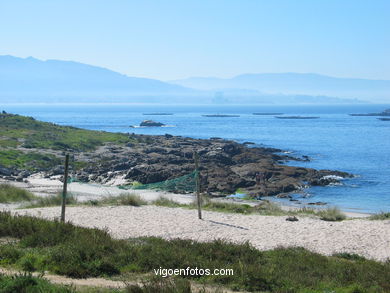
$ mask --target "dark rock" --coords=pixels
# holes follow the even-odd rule
[[[13,175],[14,171],[10,168],[5,168],[7,167],[0,166],[0,175],[6,176],[10,176]]]
[[[325,205],[328,203],[324,202],[309,202],[308,205]]]
[[[292,221],[293,222],[298,221],[300,220],[296,217],[294,216],[290,216],[286,218],[286,221]]]
[[[140,123],[140,126],[145,127],[160,127],[165,125],[165,124],[151,120],[145,120]]]

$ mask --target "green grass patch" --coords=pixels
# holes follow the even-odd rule
[[[389,220],[390,218],[390,212],[382,212],[380,213],[374,214],[369,217],[370,220]]]
[[[14,186],[10,184],[0,184],[0,203],[8,203],[21,202],[34,200],[36,197],[31,193],[23,189]]]
[[[110,142],[118,144],[134,143],[137,141],[128,135],[120,133],[113,133],[101,131],[95,131],[66,126],[61,126],[51,123],[38,121],[31,117],[9,114],[0,114],[0,145],[7,146],[14,146],[19,145],[28,148],[50,149],[59,150],[86,151],[94,150],[97,147],[105,143]]]
[[[40,197],[38,198],[33,202],[26,205],[22,208],[36,208],[43,207],[60,206],[62,203],[62,192],[60,192],[55,195],[51,195],[46,197]],[[67,205],[72,205],[79,204],[77,200],[71,193],[67,193],[66,202]]]
[[[94,205],[116,205],[131,206],[135,206],[148,205],[147,201],[143,200],[139,195],[132,193],[121,193],[120,195],[116,196],[105,197],[105,198],[98,200],[94,200],[87,203],[87,204]]]
[[[5,149],[0,151],[0,165],[7,167],[13,167],[25,169],[32,171],[41,170],[45,170],[60,164],[62,164],[62,160],[59,158],[51,154],[45,154],[34,152],[23,152],[17,150]]]
[[[36,277],[26,273],[24,274],[19,274],[11,276],[0,275],[0,292],[3,293],[42,293],[71,293],[76,292],[74,288],[70,286],[55,285],[40,277]]]
[[[11,245],[0,245],[0,264],[17,265],[33,270],[41,271],[46,270],[71,277],[110,276],[127,273],[146,273],[153,274],[153,269],[166,268],[185,269],[191,267],[214,269],[233,269],[234,276],[189,276],[185,278],[228,287],[239,290],[275,292],[388,292],[390,288],[390,262],[381,263],[361,258],[338,256],[329,257],[310,252],[302,248],[280,248],[268,251],[259,251],[247,243],[235,244],[220,240],[206,243],[178,239],[168,240],[150,237],[125,240],[115,240],[105,231],[78,227],[68,223],[63,223],[25,216],[13,216],[8,213],[0,212],[0,237],[11,237],[21,239],[18,243]],[[134,292],[154,292],[150,291],[132,291]]]
[[[172,207],[189,207],[189,205],[183,204],[181,204],[171,199],[169,199],[163,196],[160,196],[159,198],[151,202],[153,203],[150,203],[157,206]]]
[[[317,214],[320,218],[321,219],[325,221],[341,221],[346,219],[346,215],[341,212],[337,207],[331,207],[323,210],[319,210],[317,213]]]

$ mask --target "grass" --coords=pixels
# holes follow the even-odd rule
[[[390,218],[390,212],[383,212],[375,214],[374,214],[369,217],[368,219],[373,220],[389,220]]]
[[[36,208],[43,207],[60,206],[62,203],[62,193],[60,192],[55,195],[53,195],[45,197],[40,197],[35,200],[31,203],[23,207],[25,208]],[[78,203],[77,199],[70,193],[68,193],[66,199],[66,204],[69,205],[73,205]]]
[[[152,204],[157,206],[172,207],[189,207],[189,205],[181,204],[171,199],[169,199],[163,196],[161,196],[156,200],[152,201]]]
[[[189,276],[185,278],[219,285],[239,290],[276,292],[390,292],[390,262],[380,263],[362,258],[354,259],[353,257],[337,256],[328,257],[299,248],[282,248],[266,251],[259,251],[247,243],[235,244],[220,240],[204,243],[181,239],[166,240],[150,237],[122,240],[112,239],[107,231],[78,227],[68,223],[63,223],[25,216],[14,216],[5,212],[0,212],[0,237],[9,237],[21,239],[18,243],[0,245],[0,265],[9,265],[31,270],[42,271],[46,270],[71,277],[96,277],[120,275],[128,273],[135,274],[153,274],[153,269],[164,268],[172,268],[185,269],[189,266],[193,268],[222,268],[235,270],[233,276]],[[142,290],[129,292],[154,292]]]
[[[4,149],[0,151],[0,165],[5,167],[20,168],[25,169],[30,171],[43,170],[47,170],[62,163],[62,159],[59,158],[51,154],[44,154],[33,152],[28,152],[28,153],[17,150],[11,149]]]
[[[0,203],[13,203],[18,202],[31,201],[35,199],[36,198],[33,194],[29,192],[24,189],[16,187],[10,184],[0,184]]]
[[[0,293],[16,293],[14,292],[22,293],[36,293],[40,292],[51,293],[71,293],[76,292],[75,289],[69,286],[55,285],[50,283],[46,280],[40,277],[35,277],[30,274],[25,273],[12,276],[8,276],[0,275]]]
[[[51,149],[57,150],[88,151],[94,150],[99,146],[109,142],[120,144],[134,143],[137,141],[128,135],[119,133],[113,133],[101,131],[95,131],[66,126],[61,126],[51,123],[38,121],[31,117],[9,114],[0,114],[0,146],[12,147],[21,146],[28,148]]]
[[[98,201],[97,200],[97,205],[116,205],[133,206],[137,206],[146,205],[147,203],[146,201],[142,199],[139,195],[132,193],[123,193],[118,196],[112,196],[104,198]]]
[[[346,215],[341,212],[337,207],[331,207],[326,209],[318,211],[317,214],[320,218],[321,220],[328,221],[341,221],[345,219],[346,219]]]

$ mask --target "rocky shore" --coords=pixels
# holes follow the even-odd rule
[[[129,138],[136,142],[124,144],[106,143],[93,151],[72,153],[71,175],[78,180],[85,182],[95,182],[105,184],[130,184],[135,181],[144,184],[159,182],[189,174],[194,170],[193,153],[198,152],[200,159],[201,190],[214,196],[233,194],[238,189],[244,189],[252,197],[277,195],[282,197],[311,185],[322,186],[338,183],[340,178],[351,177],[345,172],[288,166],[287,162],[293,160],[308,160],[307,157],[297,158],[286,155],[280,149],[256,147],[248,143],[242,144],[217,138],[207,139],[195,139],[169,135],[155,136],[128,134]],[[18,168],[6,168],[0,166],[0,174],[4,179],[22,181],[31,175],[31,171]],[[64,167],[59,164],[51,167],[42,168],[38,170],[44,178],[57,177],[63,174]],[[49,153],[58,157],[63,157],[64,151],[29,148],[29,152]]]

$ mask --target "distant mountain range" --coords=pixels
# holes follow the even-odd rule
[[[355,99],[359,99],[376,102],[390,102],[390,80],[374,80],[346,78],[339,78],[316,74],[286,73],[266,73],[262,74],[245,74],[226,79],[220,78],[197,77],[179,80],[171,81],[171,83],[195,89],[220,91],[225,89],[234,89],[257,90],[264,94],[307,95],[321,95]]]
[[[104,68],[71,61],[49,60],[44,61],[30,57],[26,58],[8,56],[0,56],[0,103],[37,102],[68,102],[72,103],[83,102],[141,103],[218,104],[232,103],[237,104],[317,104],[354,103],[359,102],[357,98],[376,101],[382,99],[390,101],[390,81],[383,81],[335,78],[313,74],[253,74],[241,75],[230,79],[210,78],[192,78],[167,82],[145,78],[130,77]]]

